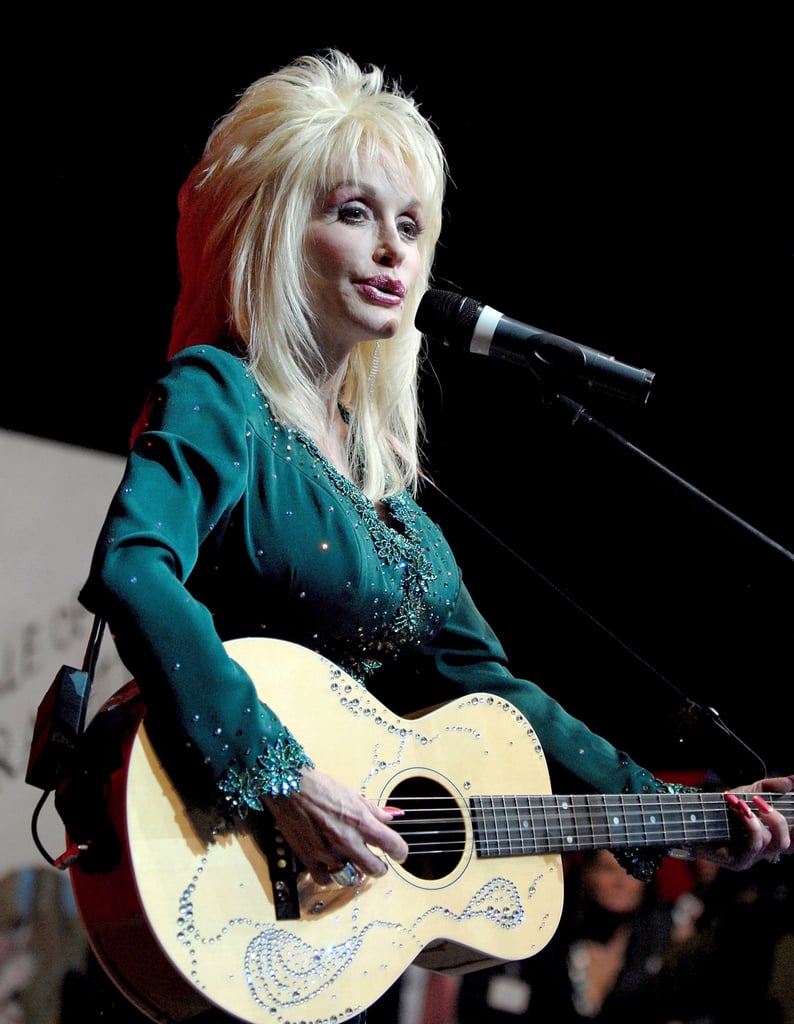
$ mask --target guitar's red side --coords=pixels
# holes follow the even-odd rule
[[[102,729],[107,718],[113,718],[113,743],[121,757],[101,767],[105,801],[109,816],[117,831],[120,842],[119,858],[106,870],[83,870],[79,859],[70,869],[71,883],[90,946],[102,967],[116,985],[143,1013],[157,1021],[186,1021],[205,1011],[210,1006],[173,966],[163,952],[143,910],[133,872],[127,835],[127,781],[130,753],[145,708],[133,683],[118,693],[100,712],[94,728]]]

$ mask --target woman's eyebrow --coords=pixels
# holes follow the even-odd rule
[[[377,187],[365,181],[349,179],[339,182],[331,188],[329,194],[332,194],[341,189],[352,188],[370,198],[376,198],[378,194]],[[420,208],[423,206],[422,202],[417,196],[409,195],[409,197],[397,205],[407,208],[414,207]]]

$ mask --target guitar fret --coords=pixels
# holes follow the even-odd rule
[[[728,815],[724,800],[720,797],[715,801],[713,795],[703,794],[683,794],[681,801],[679,836],[673,841],[688,843],[705,842],[714,837],[715,824],[724,825],[724,837],[729,836]],[[710,814],[707,806],[711,807]]]
[[[654,810],[655,801],[646,807],[646,798],[638,794],[621,794],[603,798],[606,815],[606,837],[609,846],[618,847],[650,845],[649,837],[659,826],[659,816]]]
[[[546,795],[531,797],[528,804],[530,815],[533,819],[533,851],[537,853],[560,852],[567,848],[575,848],[575,830],[571,807],[565,798]]]
[[[488,857],[525,854],[534,850],[532,839],[532,817],[530,808],[526,799],[515,796],[490,796],[485,798],[475,797],[472,801],[472,824],[480,855]]]
[[[481,856],[489,857],[492,856],[498,856],[498,850],[495,840],[494,832],[491,824],[493,820],[492,806],[490,812],[484,801],[489,800],[491,804],[490,798],[475,798],[475,803],[478,807],[480,812],[476,822],[479,827],[477,831]]]
[[[599,849],[604,843],[606,838],[609,834],[608,810],[606,804],[607,798],[604,794],[599,794],[594,796],[584,798],[588,800],[591,810],[592,840],[591,849]]]
[[[517,797],[513,796],[505,799],[505,811],[507,822],[507,831],[508,837],[509,855],[522,854],[523,850],[520,821],[520,817],[518,809],[518,801]],[[510,811],[507,810],[508,800],[510,804]]]
[[[534,806],[536,815],[536,829],[535,827],[536,850],[545,852],[552,848],[549,845],[549,828],[548,817],[546,811],[546,805],[543,796],[536,796],[530,799],[530,807]]]
[[[571,801],[569,797],[560,797],[558,801],[558,808],[556,838],[557,842],[555,848],[556,850],[577,849],[576,840],[576,824]],[[547,802],[552,806],[554,801]]]
[[[576,795],[570,797],[571,804],[576,825],[576,833],[577,849],[589,849],[593,848],[595,834],[593,812],[593,808],[597,806],[587,795]]]
[[[651,794],[644,802],[648,805],[645,816],[645,837],[650,844],[656,846],[663,846],[668,844],[666,833],[665,819],[662,810],[661,794]]]
[[[506,855],[510,853],[510,841],[509,828],[507,822],[505,798],[502,796],[499,797],[499,809],[494,811],[496,827],[496,843],[500,855]]]
[[[531,820],[527,798],[517,796],[513,798],[515,807],[515,840],[517,848],[516,852],[523,855],[533,852]]]
[[[626,835],[630,846],[644,845],[645,831],[639,794],[623,794],[621,798]]]
[[[471,798],[472,825],[478,856],[489,857],[566,852],[588,849],[638,847],[667,847],[726,841],[735,827],[721,793],[697,793],[675,794],[596,794],[560,796],[549,794],[522,796],[480,796]]]

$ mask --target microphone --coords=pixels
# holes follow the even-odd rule
[[[493,357],[530,368],[542,379],[546,376],[560,383],[570,379],[591,389],[602,391],[626,400],[643,403],[647,402],[655,373],[616,361],[614,357],[507,317],[496,310],[475,300],[450,291],[430,290],[421,298],[415,319],[415,326],[419,331],[451,348]]]

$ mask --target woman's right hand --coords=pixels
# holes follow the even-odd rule
[[[318,884],[327,885],[333,880],[332,875],[349,863],[363,876],[381,877],[389,867],[372,846],[400,864],[407,858],[409,851],[406,841],[389,825],[396,815],[395,809],[382,809],[350,787],[313,768],[301,774],[300,792],[284,797],[266,798],[266,803],[279,830],[295,855],[307,869]]]

